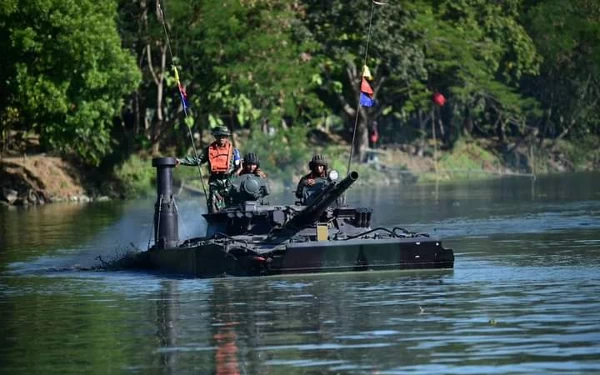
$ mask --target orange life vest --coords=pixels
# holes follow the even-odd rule
[[[230,168],[231,161],[233,153],[233,147],[231,143],[227,141],[225,146],[221,147],[215,142],[210,145],[208,149],[208,159],[211,173],[225,173],[229,172]]]

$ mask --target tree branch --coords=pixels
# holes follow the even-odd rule
[[[149,70],[153,79],[154,82],[158,87],[159,83],[159,79],[153,67],[151,52],[150,44],[149,43],[145,46],[147,57]]]

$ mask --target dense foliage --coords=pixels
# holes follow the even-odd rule
[[[22,130],[36,132],[44,149],[56,149],[76,153],[89,163],[97,164],[105,154],[111,150],[111,130],[114,120],[120,116],[124,97],[136,89],[139,78],[132,56],[121,48],[115,21],[117,4],[113,1],[73,0],[30,0],[26,1],[4,1],[0,7],[0,47],[3,56],[0,71],[0,115],[3,143],[7,142],[12,130]]]
[[[357,122],[356,155],[361,158],[368,143],[369,126],[377,120],[382,143],[415,143],[421,153],[435,132],[440,147],[451,148],[462,137],[480,137],[493,141],[507,156],[523,143],[543,145],[563,140],[599,139],[600,133],[600,2],[587,0],[438,0],[388,1],[382,6],[366,0],[110,0],[99,2],[87,0],[4,0],[0,6],[0,46],[4,53],[0,73],[0,141],[4,152],[10,152],[22,133],[38,135],[42,149],[74,153],[87,163],[96,164],[113,152],[113,161],[138,152],[158,153],[175,148],[182,153],[189,147],[188,126],[197,134],[219,124],[245,133],[244,145],[255,149],[272,168],[302,168],[297,159],[310,152],[306,142],[309,130],[327,128],[349,141]],[[362,71],[365,61],[373,74],[372,84],[377,105],[368,108],[357,105]],[[178,68],[191,105],[186,119],[175,84],[172,64]],[[444,107],[436,107],[430,98],[438,91],[448,99]],[[278,150],[266,154],[269,145]]]

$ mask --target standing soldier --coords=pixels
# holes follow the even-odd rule
[[[228,138],[231,134],[229,130],[225,127],[216,127],[212,133],[216,140],[209,145],[198,157],[194,156],[189,156],[182,159],[177,159],[178,164],[189,166],[194,166],[203,164],[208,162],[210,174],[209,179],[209,196],[207,200],[209,212],[216,212],[226,207],[229,201],[229,192],[231,185],[231,178],[239,172],[240,164],[240,154],[238,149],[234,148]]]

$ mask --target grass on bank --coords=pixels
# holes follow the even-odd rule
[[[489,173],[499,172],[503,164],[501,158],[493,152],[483,147],[480,143],[464,139],[459,139],[455,144],[452,150],[442,153],[437,164],[437,173],[424,175],[424,179],[431,179],[445,181],[471,179],[480,179],[489,178]]]
[[[364,163],[352,162],[351,169],[359,173],[358,185],[385,185],[403,183],[462,180],[467,179],[488,178],[490,174],[476,173],[480,171],[488,171],[501,166],[500,158],[475,143],[460,141],[452,151],[442,153],[438,165],[438,174],[435,173],[433,160],[419,161],[419,158],[397,150],[378,151],[379,163]],[[348,147],[339,145],[325,146],[315,146],[312,150],[301,146],[295,149],[290,146],[273,148],[257,142],[245,144],[247,150],[265,150],[256,152],[261,160],[261,168],[268,174],[272,191],[294,190],[301,176],[308,173],[308,163],[315,152],[325,155],[329,162],[330,169],[336,169],[342,177],[347,173],[349,152]],[[115,170],[115,175],[122,187],[122,195],[129,197],[147,196],[154,193],[153,188],[156,170],[151,166],[151,160],[134,155]],[[182,183],[199,191],[202,187],[196,167],[179,166],[174,172],[173,176],[177,186]],[[206,185],[208,176],[208,171],[205,164],[202,168],[202,174]],[[407,168],[410,163],[412,168]]]
[[[114,169],[114,176],[119,190],[118,194],[126,198],[144,197],[152,195],[153,187],[156,177],[156,170],[152,166],[151,159],[142,158],[138,155],[133,155],[128,159]]]
[[[539,148],[535,145],[524,146],[508,155],[503,155],[495,149],[489,140],[459,139],[451,150],[438,152],[437,174],[435,170],[435,162],[431,156],[418,157],[409,152],[390,148],[378,152],[379,163],[352,163],[351,169],[358,171],[360,177],[357,185],[369,184],[380,185],[403,183],[484,179],[499,175],[520,172],[540,174],[561,171],[594,169],[600,162],[600,150],[597,146],[600,142],[597,137],[592,137],[576,142],[561,141],[553,144],[546,142]],[[268,174],[272,191],[293,190],[301,176],[308,173],[308,163],[314,153],[324,154],[329,161],[330,168],[338,170],[343,177],[346,173],[348,164],[349,150],[348,145],[310,145],[306,142],[290,141],[296,139],[306,139],[305,133],[288,133],[273,137],[259,135],[246,140],[239,146],[242,152],[256,152],[261,160],[261,168]],[[140,197],[154,194],[155,169],[151,165],[151,159],[133,155],[123,164],[115,168],[114,175],[120,187],[119,195],[126,197]],[[183,183],[200,191],[202,189],[197,167],[178,167],[173,174],[177,185]],[[201,166],[205,184],[208,176],[207,166]],[[434,155],[429,149],[426,155]]]
[[[313,153],[320,153],[325,155],[329,161],[331,168],[338,170],[341,176],[345,175],[347,168],[347,160],[349,152],[337,146],[316,148],[312,152],[304,149],[300,152],[296,150],[255,147],[256,150],[269,150],[269,152],[257,152],[261,161],[261,167],[268,175],[272,191],[282,191],[286,189],[295,189],[300,177],[309,172],[308,163],[312,157]],[[154,187],[156,172],[151,163],[151,158],[144,158],[138,155],[133,155],[121,165],[115,168],[114,173],[120,195],[129,198],[151,196],[154,192]],[[197,167],[179,166],[173,171],[174,184],[178,185],[182,183],[199,191],[202,189]],[[377,169],[372,165],[353,163],[352,170],[357,170],[360,176],[359,183],[381,183],[386,177],[385,172]],[[208,172],[205,164],[201,168],[205,186],[207,186]],[[286,157],[286,151],[290,153]]]

